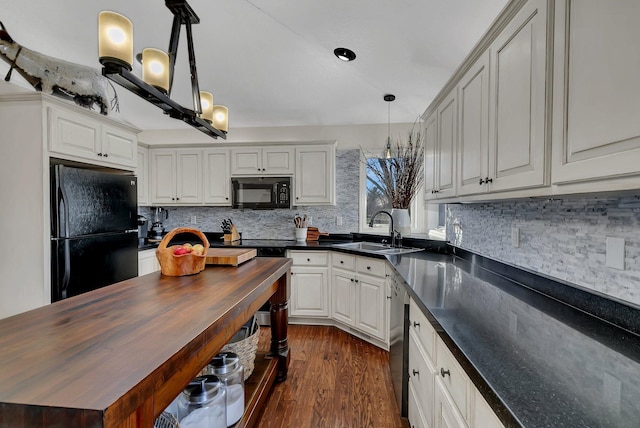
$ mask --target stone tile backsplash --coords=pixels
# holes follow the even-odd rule
[[[597,293],[640,307],[640,195],[628,197],[595,197],[555,199],[538,199],[484,203],[447,205],[447,240],[453,245],[505,263],[521,267],[568,282]],[[606,267],[606,237],[625,238],[625,270]],[[520,246],[515,248],[512,244],[512,228],[520,228]]]
[[[169,211],[169,217],[164,227],[168,231],[176,227],[194,227],[206,232],[221,232],[220,222],[226,218],[231,218],[244,239],[295,239],[293,219],[295,214],[306,214],[312,217],[312,226],[318,227],[322,231],[333,233],[350,233],[358,230],[359,202],[359,170],[360,154],[359,150],[338,150],[336,157],[336,206],[303,206],[295,207],[289,210],[282,209],[270,210],[249,210],[233,209],[225,207],[177,207],[165,206]],[[140,207],[139,212],[151,221],[150,211],[148,207]],[[337,225],[336,218],[342,216],[342,226]],[[191,222],[193,215],[196,219],[196,225]]]

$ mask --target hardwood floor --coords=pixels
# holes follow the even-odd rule
[[[269,428],[279,427],[340,428],[355,428],[374,427],[403,428],[391,382],[387,352],[334,327],[289,325],[288,333],[291,356],[288,380],[276,385],[266,405],[258,427]],[[267,329],[262,329],[261,341],[260,350],[267,346],[269,338]]]

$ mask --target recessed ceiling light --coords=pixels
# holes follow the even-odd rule
[[[347,48],[342,47],[334,49],[334,54],[341,60],[347,62],[352,61],[356,58],[356,54],[351,50]]]

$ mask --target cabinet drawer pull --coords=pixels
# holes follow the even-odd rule
[[[366,268],[367,270],[371,270],[371,266],[367,266]]]
[[[412,375],[415,376],[419,375],[419,371],[414,369],[412,371]]]
[[[307,258],[307,262],[310,262],[311,261],[310,258]]]
[[[414,320],[413,325],[414,328],[420,327],[420,323],[419,322],[415,322]]]
[[[441,368],[440,371],[440,373],[443,378],[447,375],[451,376],[450,375],[450,370],[444,370],[444,368]]]
[[[340,264],[344,264],[344,261],[342,260],[340,260]]]

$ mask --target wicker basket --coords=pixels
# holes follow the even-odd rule
[[[238,354],[241,362],[244,368],[244,380],[246,381],[252,373],[254,369],[256,356],[258,345],[260,329],[259,325],[256,322],[255,326],[255,330],[251,335],[244,339],[233,343],[229,343],[222,348],[221,352],[232,352]]]
[[[206,262],[206,254],[210,245],[206,237],[200,230],[191,228],[175,228],[164,236],[157,249],[156,255],[160,265],[162,274],[169,276],[179,276],[196,274],[204,270]],[[205,249],[202,255],[198,255],[191,253],[180,255],[175,255],[174,250],[179,246],[175,245],[167,247],[168,244],[175,235],[181,233],[190,233],[200,238]]]
[[[175,416],[168,412],[164,410],[160,415],[154,422],[154,428],[179,428],[179,424]]]

